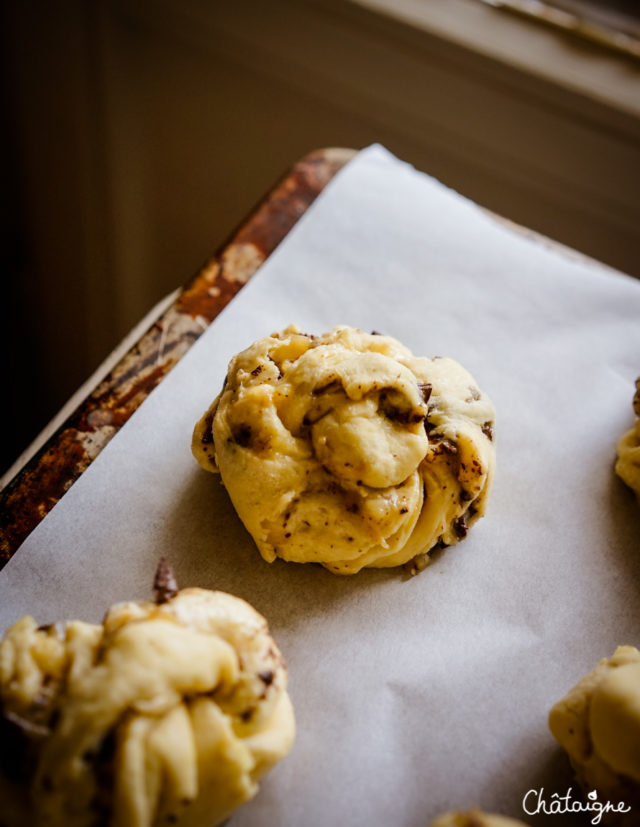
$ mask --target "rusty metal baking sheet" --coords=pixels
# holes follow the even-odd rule
[[[640,523],[636,498],[614,474],[615,445],[633,419],[632,399],[640,344],[640,285],[636,280],[555,252],[503,226],[473,204],[376,146],[358,155],[323,194],[246,287],[216,319],[0,573],[0,623],[7,626],[23,614],[37,612],[38,623],[69,616],[95,621],[112,602],[147,596],[159,556],[172,560],[179,584],[223,590],[247,600],[264,615],[287,661],[298,730],[293,753],[262,782],[260,793],[232,817],[236,827],[323,827],[327,825],[421,827],[446,808],[476,805],[535,824],[522,809],[529,789],[564,796],[573,782],[570,767],[547,728],[548,710],[573,684],[619,644],[640,641]],[[353,577],[338,577],[316,565],[263,561],[218,478],[201,470],[189,450],[192,429],[223,383],[229,359],[252,341],[292,322],[311,334],[342,323],[395,336],[416,354],[451,356],[467,369],[496,406],[497,469],[486,515],[459,544],[444,551],[417,577],[396,569],[362,571]]]
[[[27,536],[49,512],[148,396],[275,249],[331,179],[356,153],[349,149],[325,149],[310,153],[293,166],[217,254],[210,259],[180,293],[175,301],[158,319],[98,386],[92,391],[39,451],[0,492],[0,569],[4,566]]]

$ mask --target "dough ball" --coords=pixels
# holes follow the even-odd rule
[[[631,818],[640,806],[640,652],[633,646],[619,646],[611,658],[604,659],[551,709],[549,720],[551,732],[568,754],[578,782],[585,792],[597,791],[598,799],[616,804],[620,801],[632,807]]]
[[[428,826],[430,827],[526,827],[524,822],[503,816],[485,813],[478,809],[467,811],[449,812],[439,817]]]
[[[136,602],[113,605],[100,626],[74,621],[42,628],[26,616],[9,629],[0,645],[0,799],[5,827],[88,827],[103,823],[115,827],[147,827],[172,824],[182,827],[213,827],[257,792],[259,778],[290,751],[294,734],[294,717],[286,689],[287,675],[283,659],[268,630],[266,622],[248,603],[225,593],[187,587],[162,603]]]
[[[634,411],[636,415],[634,426],[619,440],[617,447],[617,461],[615,467],[616,472],[620,477],[636,494],[640,500],[640,376],[636,381],[636,390],[633,402]]]
[[[467,371],[452,359],[416,357],[395,339],[342,326],[320,336],[309,336],[293,326],[258,341],[232,359],[223,388],[194,429],[192,451],[204,469],[219,473],[236,510],[264,559],[319,563],[335,573],[352,574],[364,567],[389,567],[415,561],[414,568],[423,568],[427,554],[436,544],[452,545],[465,536],[470,525],[484,514],[495,465],[494,408]]]

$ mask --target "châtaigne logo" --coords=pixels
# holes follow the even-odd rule
[[[597,789],[587,794],[587,802],[579,798],[572,799],[572,788],[569,788],[566,794],[562,795],[555,793],[545,799],[544,788],[539,790],[530,789],[523,798],[522,805],[524,812],[530,815],[536,815],[541,813],[547,815],[558,815],[572,813],[594,813],[590,823],[596,825],[600,824],[602,817],[605,813],[629,813],[632,808],[621,801],[615,803],[598,800]]]

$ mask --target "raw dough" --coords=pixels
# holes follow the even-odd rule
[[[3,827],[88,827],[99,823],[117,827],[146,827],[173,824],[183,827],[213,827],[257,792],[257,780],[290,751],[294,733],[293,712],[286,689],[287,675],[283,659],[268,631],[266,621],[249,604],[228,594],[188,587],[163,603],[133,602],[113,605],[100,626],[74,621],[39,629],[32,617],[24,617],[8,630],[0,645],[0,805]]]
[[[640,498],[640,376],[636,381],[636,390],[633,402],[634,411],[636,415],[635,425],[619,440],[617,447],[617,460],[615,468],[616,472],[625,483],[635,491],[636,495]]]
[[[484,514],[495,465],[494,408],[467,371],[452,359],[416,357],[396,339],[341,326],[321,336],[309,336],[292,327],[260,340],[232,359],[222,391],[195,427],[191,449],[203,468],[219,473],[236,510],[266,561],[318,562],[336,574],[352,574],[364,567],[399,566],[415,559],[415,568],[423,567],[427,552],[437,545],[452,545],[465,536],[470,525]]]
[[[551,732],[567,752],[579,783],[585,792],[597,790],[599,801],[624,802],[636,811],[640,804],[640,652],[634,646],[619,646],[611,658],[604,659],[552,708],[549,718]]]

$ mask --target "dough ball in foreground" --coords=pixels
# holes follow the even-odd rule
[[[188,587],[162,602],[132,602],[113,605],[100,626],[76,621],[39,628],[32,617],[24,617],[10,628],[0,643],[0,822],[5,827],[147,827],[172,824],[182,827],[213,827],[257,792],[257,780],[290,751],[294,734],[294,718],[286,687],[288,673],[263,617],[243,600],[221,592]]]
[[[617,461],[614,469],[618,475],[636,494],[640,500],[640,376],[636,381],[636,391],[634,396],[633,405],[636,417],[634,425],[619,441],[617,447]]]
[[[611,658],[604,659],[557,703],[551,709],[549,720],[551,732],[567,753],[579,784],[586,793],[597,791],[599,801],[622,802],[630,808],[629,823],[635,824],[640,806],[640,652],[634,646],[619,646]]]
[[[309,336],[293,326],[258,341],[232,359],[223,388],[194,429],[192,451],[204,469],[219,473],[236,510],[264,559],[319,563],[337,574],[352,574],[365,567],[390,567],[414,561],[414,570],[425,566],[427,553],[437,544],[452,545],[465,536],[470,525],[484,514],[495,465],[494,408],[467,371],[452,359],[416,357],[395,339],[342,326],[320,336]]]
[[[477,809],[467,811],[449,812],[439,817],[434,821],[430,823],[429,827],[527,827],[524,822],[510,818],[501,815],[489,814]]]

